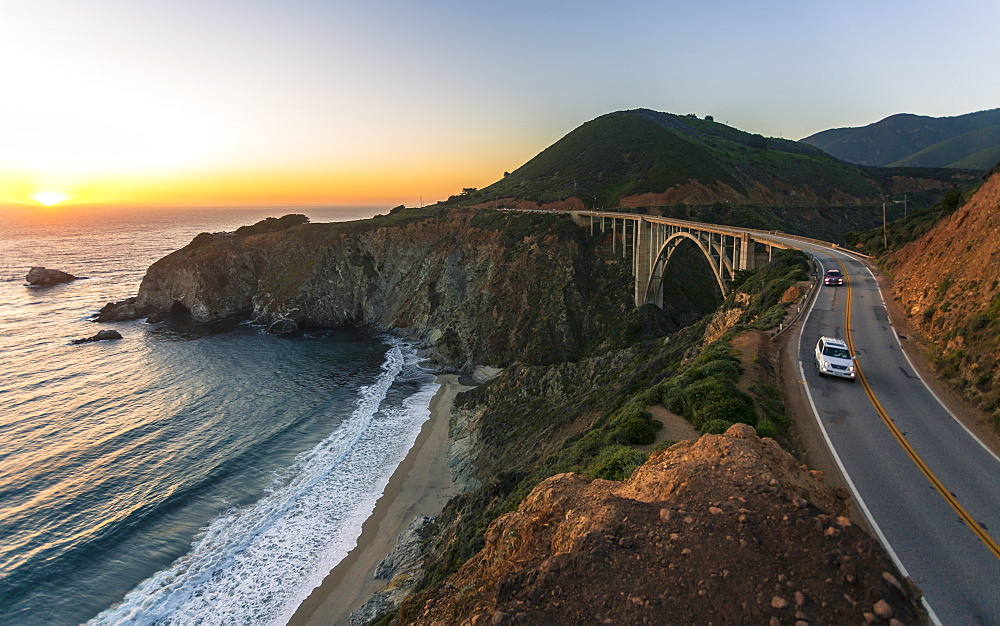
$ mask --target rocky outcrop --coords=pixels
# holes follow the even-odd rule
[[[38,286],[49,286],[57,284],[70,282],[78,279],[79,277],[73,275],[59,270],[48,269],[44,267],[37,266],[31,267],[27,274],[25,279],[28,284]]]
[[[398,538],[396,546],[375,568],[375,578],[388,581],[385,588],[368,600],[363,606],[352,613],[350,619],[352,625],[360,626],[399,606],[402,601],[413,591],[423,572],[423,562],[424,556],[422,545],[429,525],[433,523],[433,518],[425,516],[416,516]]]
[[[516,510],[495,520],[486,531],[485,547],[444,583],[404,603],[399,614],[403,623],[439,624],[648,623],[866,623],[867,614],[893,617],[904,623],[918,623],[921,618],[917,591],[902,577],[874,539],[849,521],[844,500],[822,482],[820,473],[809,473],[771,439],[759,439],[749,425],[736,424],[723,435],[707,435],[654,454],[624,482],[592,480],[573,474],[559,474],[540,483]]]
[[[79,344],[100,341],[113,340],[122,339],[122,335],[116,330],[103,330],[90,337],[78,339],[71,342],[74,344]]]
[[[379,330],[405,329],[423,341],[438,364],[464,368],[475,363],[558,362],[579,358],[586,345],[615,327],[632,305],[626,270],[605,263],[582,231],[563,215],[513,214],[491,211],[415,211],[362,222],[298,225],[278,231],[220,237],[200,236],[191,244],[149,267],[135,299],[107,305],[97,317],[102,321],[144,316],[156,319],[180,312],[201,323],[243,314],[276,332],[290,332],[300,327],[360,324]]]
[[[104,322],[125,321],[135,319],[142,316],[136,310],[135,305],[136,297],[131,297],[122,301],[108,303],[100,309],[98,313],[93,317],[93,321],[100,322]]]

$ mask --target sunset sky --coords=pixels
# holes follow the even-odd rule
[[[418,204],[493,182],[587,120],[611,111],[643,107],[673,113],[706,115],[751,132],[797,139],[827,128],[864,125],[900,111],[946,117],[1000,106],[1000,48],[996,37],[1000,3],[995,0],[911,1],[568,1],[136,0],[0,0],[0,204],[91,203],[238,205],[277,204]]]

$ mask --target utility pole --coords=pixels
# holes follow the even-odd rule
[[[904,219],[906,218],[908,213],[907,208],[907,198],[906,194],[904,194],[904,198],[902,201],[894,200],[893,202],[894,204],[898,204],[900,203],[904,204]]]
[[[884,248],[888,251],[887,240],[887,232],[886,209],[886,203],[884,199],[882,205],[883,213],[883,238]]]

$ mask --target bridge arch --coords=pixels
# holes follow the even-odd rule
[[[654,304],[664,309],[663,292],[664,277],[670,260],[680,244],[689,241],[695,245],[705,258],[723,297],[728,294],[729,289],[726,281],[734,276],[733,265],[722,246],[717,242],[711,240],[707,242],[702,238],[685,231],[679,231],[668,236],[659,247],[655,256],[643,294],[640,298],[643,302]]]
[[[689,240],[696,245],[707,260],[723,297],[729,293],[728,280],[735,277],[735,271],[751,269],[770,261],[774,249],[799,247],[782,239],[801,239],[815,245],[830,246],[834,244],[787,235],[773,231],[765,231],[647,215],[601,211],[572,211],[573,218],[580,226],[589,227],[592,236],[598,224],[602,234],[610,230],[612,254],[620,254],[623,259],[631,258],[634,281],[634,295],[636,307],[650,302],[662,307],[663,295],[663,278],[666,266],[678,245]]]

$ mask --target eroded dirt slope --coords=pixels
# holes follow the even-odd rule
[[[940,373],[968,397],[992,414],[995,424],[1000,413],[1000,313],[1000,171],[994,173],[967,203],[921,238],[906,246],[894,255],[893,295],[902,310],[930,343],[932,359]]]
[[[801,467],[772,440],[758,438],[751,427],[738,423],[722,435],[707,435],[653,454],[626,482],[592,480],[573,474],[560,474],[540,483],[518,509],[497,519],[486,532],[486,547],[446,582],[406,603],[399,614],[403,621],[440,624],[557,623],[796,623],[921,622],[917,594],[871,537],[848,520],[845,495],[823,484],[821,475]]]

